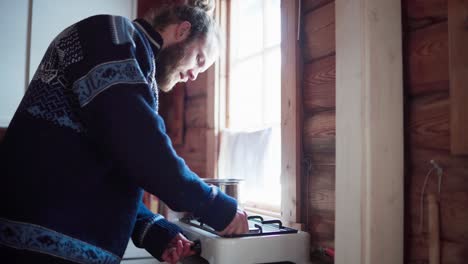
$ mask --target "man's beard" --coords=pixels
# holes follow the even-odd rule
[[[165,48],[160,51],[156,60],[156,79],[159,89],[165,92],[167,92],[171,90],[175,84],[173,81],[174,78],[180,78],[180,75],[175,73],[178,69],[183,58],[184,58],[187,45],[186,41],[180,43],[174,44]]]

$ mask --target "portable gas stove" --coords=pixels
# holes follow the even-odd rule
[[[260,216],[249,216],[249,232],[245,234],[225,236],[219,236],[214,229],[204,224],[192,217],[184,217],[175,222],[183,231],[187,238],[193,241],[197,241],[197,247],[196,251],[199,251],[202,261],[194,261],[194,258],[189,258],[181,263],[185,264],[194,263],[227,264],[246,264],[269,263],[289,263],[304,264],[309,263],[309,234],[298,230],[283,226],[280,220],[270,220],[264,221]]]

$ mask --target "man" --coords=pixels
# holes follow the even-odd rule
[[[158,259],[174,263],[180,258],[191,254],[191,242],[184,238],[177,226],[148,211],[141,201],[142,189],[154,194],[174,210],[192,212],[222,234],[244,233],[248,230],[245,212],[237,208],[237,202],[217,189],[202,182],[176,154],[165,131],[163,120],[158,114],[158,90],[168,91],[176,83],[196,79],[197,75],[212,65],[219,51],[218,35],[212,18],[199,8],[179,6],[161,11],[150,23],[140,19],[133,22],[121,17],[103,15],[91,17],[69,27],[51,43],[6,133],[1,155],[2,187],[0,191],[0,259],[9,259],[17,263],[119,263],[130,236],[137,246],[145,248]]]

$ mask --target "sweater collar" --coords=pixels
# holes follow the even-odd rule
[[[145,20],[140,18],[133,21],[139,29],[145,34],[149,41],[154,54],[157,55],[163,44],[163,40],[161,35]]]

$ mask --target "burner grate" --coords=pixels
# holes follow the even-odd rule
[[[284,226],[280,220],[265,220],[260,216],[248,216],[249,228],[249,232],[244,234],[226,235],[221,237],[228,238],[233,238],[246,237],[275,235],[297,233],[298,230]],[[180,221],[190,225],[201,229],[219,236],[219,234],[211,227],[205,224],[198,219],[192,216],[188,216],[180,219]]]

